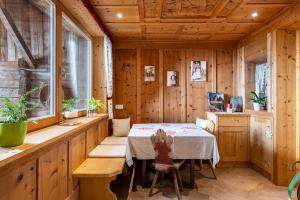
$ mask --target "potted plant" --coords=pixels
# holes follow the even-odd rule
[[[78,110],[75,109],[76,105],[76,99],[72,98],[70,99],[66,99],[62,101],[62,107],[64,112],[63,113],[64,118],[66,119],[70,119],[78,117]]]
[[[258,95],[255,91],[251,91],[251,94],[254,96],[250,99],[253,101],[253,106],[255,111],[259,111],[263,110],[264,105],[265,107],[267,97]]]
[[[97,110],[102,109],[105,107],[105,106],[102,100],[98,100],[94,98],[92,98],[88,100],[88,110],[87,115],[88,117],[92,117],[96,115],[95,114],[97,113]]]
[[[37,107],[37,103],[27,101],[28,97],[35,92],[41,88],[43,84],[42,85],[31,90],[20,96],[19,100],[15,104],[7,97],[4,98],[4,104],[0,110],[1,115],[0,126],[0,147],[11,147],[20,145],[24,143],[25,136],[27,132],[27,121],[28,119],[27,112]]]
[[[294,171],[297,171],[296,175],[293,178],[290,183],[288,187],[288,193],[289,199],[292,199],[292,194],[295,188],[295,187],[298,183],[297,190],[297,199],[300,200],[300,184],[298,184],[300,182],[300,172],[299,172],[300,170],[299,165],[300,161],[297,161],[295,162],[290,165],[290,169]]]

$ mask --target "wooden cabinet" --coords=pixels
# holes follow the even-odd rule
[[[37,189],[36,176],[36,160],[31,160],[33,161],[28,161],[23,164],[21,164],[14,166],[11,170],[5,171],[1,171],[0,180],[0,200],[35,200],[36,198]]]
[[[272,117],[256,116],[251,116],[250,142],[251,149],[250,154],[250,156],[251,162],[261,169],[268,173],[270,175],[272,175],[273,171],[273,144],[272,123]]]
[[[249,115],[242,113],[235,113],[231,114],[225,113],[219,113],[207,112],[207,118],[215,122],[216,127],[216,131],[215,136],[216,134],[217,139],[221,162],[249,162]]]
[[[98,124],[96,125],[95,125],[88,129],[86,133],[86,153],[87,157],[88,155],[99,143],[99,138],[98,140],[99,134],[99,128]]]
[[[38,164],[39,168],[38,173],[38,200],[51,200],[55,199],[59,200],[63,200],[67,198],[68,194],[67,186],[68,186],[68,142],[64,142],[56,146],[55,146],[38,158]]]

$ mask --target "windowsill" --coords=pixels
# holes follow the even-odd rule
[[[25,140],[24,144],[16,147],[4,148],[0,147],[0,168],[10,163],[27,155],[35,152],[41,149],[51,145],[57,142],[65,140],[72,137],[73,134],[95,123],[100,120],[108,117],[108,114],[100,114],[96,117],[81,117],[76,119],[82,123],[74,126],[63,126],[58,124],[36,131],[27,134]]]
[[[248,109],[244,111],[246,112],[244,113],[247,113],[251,115],[261,116],[272,117],[273,115],[273,113],[266,110],[264,111],[256,111]]]

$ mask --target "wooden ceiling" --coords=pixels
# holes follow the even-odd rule
[[[188,40],[235,41],[260,28],[291,6],[300,0],[90,0],[95,9],[114,39],[159,40]],[[255,18],[251,16],[254,11],[259,15]],[[122,14],[123,18],[119,19],[117,16],[118,12]]]

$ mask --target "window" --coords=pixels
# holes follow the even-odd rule
[[[255,69],[255,90],[258,95],[261,96],[267,97],[268,95],[267,86],[268,88],[268,82],[267,78],[268,76],[268,72],[267,63],[263,63],[261,64],[256,64]],[[263,109],[267,109],[267,104],[263,107],[266,107]]]
[[[34,118],[47,117],[55,115],[55,54],[54,50],[55,38],[55,6],[50,0],[30,1],[31,0],[6,1],[0,0],[0,83],[0,106],[3,106],[3,97],[9,97],[12,101],[16,101],[25,92],[43,83],[43,87],[28,99],[30,101],[36,103],[37,107],[28,113],[29,117]]]
[[[72,22],[69,18],[64,15],[63,18],[63,28],[62,39],[63,43],[62,62],[62,99],[69,99],[73,98],[76,99],[77,105],[77,109],[86,109],[87,105],[87,99],[91,97],[91,40]]]

